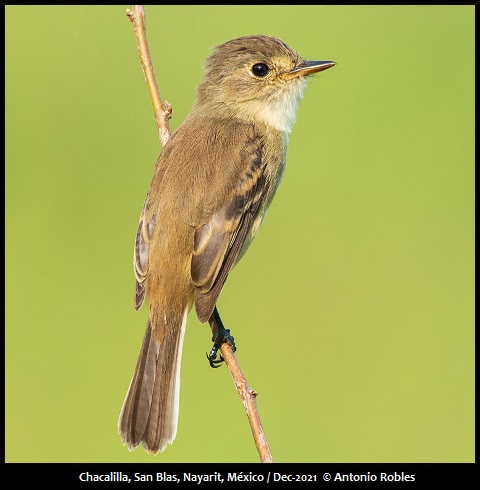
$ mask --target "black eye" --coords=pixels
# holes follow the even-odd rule
[[[251,70],[254,75],[258,77],[264,77],[268,74],[270,70],[268,66],[266,64],[262,63],[258,63],[254,65],[253,66]]]

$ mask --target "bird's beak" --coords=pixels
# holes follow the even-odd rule
[[[301,77],[313,74],[327,69],[336,65],[336,63],[332,61],[302,61],[298,66],[291,71],[283,74],[282,78],[289,80],[297,77]]]

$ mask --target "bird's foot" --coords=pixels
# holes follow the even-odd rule
[[[212,339],[213,343],[212,349],[210,351],[207,355],[211,368],[218,368],[224,361],[223,357],[217,353],[223,343],[228,343],[235,353],[236,349],[233,336],[230,335],[230,330],[224,328],[222,324],[217,330],[215,334]]]

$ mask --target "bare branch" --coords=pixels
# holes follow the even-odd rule
[[[162,101],[156,79],[147,42],[145,16],[143,5],[132,5],[133,10],[127,9],[127,15],[129,19],[133,24],[140,59],[146,83],[150,94],[160,139],[161,146],[164,147],[170,136],[169,120],[172,113],[172,107],[166,101]]]
[[[221,357],[226,363],[231,375],[238,393],[246,411],[254,439],[254,441],[262,463],[273,462],[273,459],[262,426],[256,402],[257,393],[249,387],[248,383],[244,374],[241,369],[235,356],[234,351],[229,341],[224,341],[220,347]],[[229,330],[225,330],[217,308],[215,307],[214,311],[209,320],[213,336],[212,340],[216,343],[219,333],[223,331],[230,337]],[[212,363],[211,355],[215,356],[213,347],[208,357]],[[220,360],[213,360],[213,364],[218,364]],[[233,337],[231,339],[233,344]]]
[[[269,448],[267,440],[261,423],[256,401],[257,393],[250,388],[244,374],[241,369],[231,347],[228,343],[223,343],[220,349],[222,357],[227,365],[239,395],[245,408],[252,432],[257,450],[260,457],[260,462],[265,463],[269,463],[273,462],[273,458]]]
[[[146,34],[145,14],[143,6],[133,5],[131,10],[127,9],[127,16],[133,24],[140,60],[151,99],[159,133],[160,142],[163,148],[170,137],[169,120],[173,111],[169,103],[161,99],[149,51]],[[245,408],[259,456],[261,462],[274,462],[261,424],[256,401],[257,393],[250,388],[247,381],[229,344],[224,342],[220,347],[221,355],[228,367],[238,393]]]

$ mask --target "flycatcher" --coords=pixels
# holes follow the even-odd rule
[[[149,307],[149,318],[138,361],[119,419],[118,428],[124,444],[131,450],[141,443],[149,453],[163,451],[176,437],[179,406],[180,372],[183,340],[188,313],[194,302],[198,319],[203,323],[218,315],[215,305],[229,273],[245,252],[256,235],[281,180],[285,165],[288,137],[295,120],[297,107],[309,76],[336,65],[331,61],[306,61],[293,49],[277,38],[259,35],[236,39],[216,47],[206,62],[206,74],[198,87],[194,106],[186,119],[171,136],[157,161],[152,181],[141,214],[134,247],[134,268],[136,280],[135,309],[139,309],[147,296]]]

